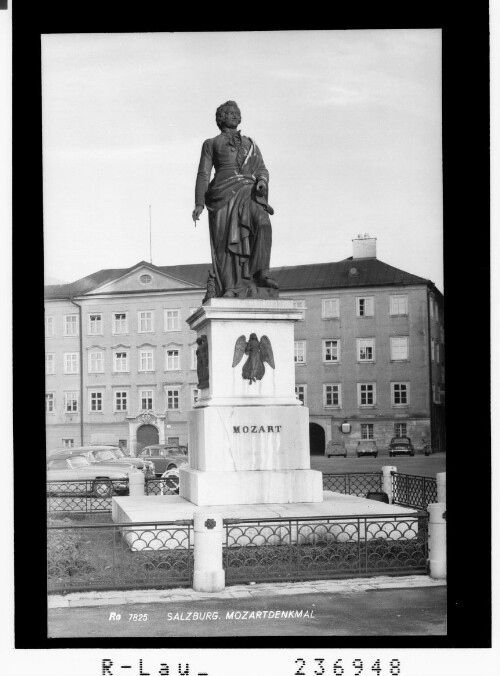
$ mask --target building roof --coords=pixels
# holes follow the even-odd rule
[[[281,291],[299,291],[322,289],[376,286],[426,284],[432,285],[431,281],[396,268],[375,258],[355,259],[351,257],[340,261],[324,263],[280,267],[271,269],[271,274],[277,281]],[[103,285],[115,281],[137,268],[147,267],[179,280],[199,286],[202,291],[206,286],[208,271],[212,267],[210,263],[167,266],[158,266],[142,261],[130,268],[104,269],[68,284],[45,286],[45,299],[68,299],[95,292]]]

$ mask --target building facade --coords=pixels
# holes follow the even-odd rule
[[[444,409],[444,320],[442,295],[431,282],[383,263],[376,258],[376,241],[366,236],[353,240],[353,256],[341,262],[276,268],[271,272],[280,285],[280,297],[294,300],[303,313],[303,319],[295,324],[295,350],[296,394],[309,409],[311,453],[323,453],[329,440],[340,436],[339,424],[349,421],[352,431],[344,437],[348,453],[354,453],[359,439],[374,439],[383,450],[394,435],[407,434],[419,452],[426,443],[432,443],[434,451],[445,450]],[[46,450],[89,443],[94,440],[112,438],[134,453],[149,443],[187,443],[187,415],[197,397],[196,333],[190,330],[185,320],[199,307],[204,296],[209,264],[160,267],[141,262],[129,269],[103,270],[70,284],[45,287],[46,403]]]

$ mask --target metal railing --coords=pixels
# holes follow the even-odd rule
[[[129,495],[128,479],[112,480],[108,479],[96,480],[70,480],[48,481],[46,484],[47,512],[76,512],[80,513],[111,512],[112,496]]]
[[[48,593],[57,592],[143,588],[163,588],[192,585],[193,563],[193,520],[180,521],[81,525],[48,525],[47,540]]]
[[[145,489],[146,495],[179,495],[179,487],[175,483],[167,481],[162,478],[146,478]]]
[[[363,497],[370,491],[380,491],[382,488],[382,472],[360,473],[351,473],[323,474],[323,489],[341,493]]]
[[[422,476],[402,474],[397,472],[392,475],[393,503],[398,505],[421,509],[427,509],[428,504],[437,502],[437,480],[434,478]]]
[[[249,520],[224,519],[225,535],[224,539],[223,560],[227,584],[236,584],[245,581],[278,581],[382,575],[423,574],[427,573],[428,545],[428,514],[424,512],[415,512],[408,514],[388,514],[368,516],[353,515],[340,517],[288,518]]]

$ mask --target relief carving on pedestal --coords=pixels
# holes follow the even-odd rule
[[[232,366],[235,367],[241,360],[244,354],[249,356],[243,367],[242,372],[242,377],[249,380],[250,384],[263,378],[265,371],[264,362],[267,362],[274,370],[275,366],[273,351],[270,340],[266,335],[263,335],[260,341],[255,333],[251,333],[247,343],[245,336],[241,335],[237,340],[235,346]]]
[[[198,346],[196,350],[197,364],[198,386],[199,389],[205,389],[209,387],[209,367],[208,344],[207,336],[204,334],[197,338],[196,342]]]

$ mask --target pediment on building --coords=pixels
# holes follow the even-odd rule
[[[154,266],[146,263],[142,263],[128,270],[119,278],[92,289],[91,294],[111,294],[137,292],[149,293],[148,292],[185,289],[195,289],[199,287],[191,283],[164,273]]]

